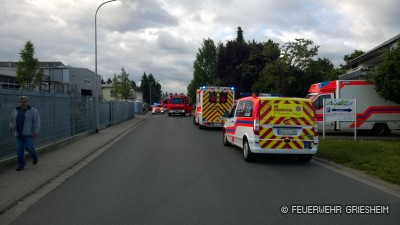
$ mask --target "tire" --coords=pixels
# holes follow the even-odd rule
[[[390,134],[391,132],[389,128],[386,123],[377,123],[373,126],[372,130],[372,134],[378,136],[384,136]]]
[[[310,155],[306,154],[308,155],[300,155],[298,156],[298,160],[301,162],[308,162],[312,159],[313,155],[309,154]]]
[[[224,128],[223,133],[223,145],[226,146],[230,146],[230,144],[227,139],[228,138],[226,134],[226,130]]]
[[[247,139],[244,139],[243,144],[243,156],[245,161],[248,162],[252,162],[254,159],[254,153],[251,152]]]
[[[169,118],[171,115],[171,113],[168,113]]]

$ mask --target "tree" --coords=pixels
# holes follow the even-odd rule
[[[240,66],[242,70],[242,74],[243,90],[246,92],[263,93],[270,92],[269,87],[271,83],[266,83],[267,81],[261,77],[266,73],[263,73],[264,68],[274,62],[279,58],[280,54],[279,44],[275,43],[271,40],[267,40],[269,41],[263,43],[249,42],[248,45],[250,47],[251,51],[249,56],[245,63]]]
[[[140,88],[143,94],[143,98],[146,102],[150,103],[159,102],[161,98],[162,93],[161,90],[161,84],[157,82],[153,75],[150,73],[148,76],[144,71],[144,75],[143,73],[140,86]],[[150,90],[151,92],[151,101],[150,98]]]
[[[364,51],[360,50],[355,50],[353,53],[345,55],[343,59],[346,63],[347,64],[354,59],[364,54]]]
[[[200,48],[198,53],[196,54],[196,58],[193,64],[193,68],[194,70],[193,74],[193,78],[187,88],[188,95],[194,99],[196,91],[200,86],[207,85],[218,85],[219,81],[216,78],[215,74],[215,70],[217,59],[217,49],[212,39],[208,38],[207,40],[203,39],[202,47]]]
[[[108,78],[107,82],[105,83],[109,85],[113,83],[112,82],[111,78]]]
[[[34,58],[35,50],[32,42],[27,41],[20,53],[21,60],[17,63],[16,72],[16,81],[24,88],[30,90],[34,88],[39,85],[43,81],[44,73],[43,69],[39,69],[39,62],[37,58]]]
[[[241,27],[239,26],[237,31],[237,35],[236,42],[245,44],[244,36],[243,35],[243,31]]]
[[[282,64],[280,77],[281,85],[281,94],[287,96],[304,96],[304,88],[303,77],[307,69],[313,61],[313,57],[317,55],[318,53],[319,46],[313,46],[313,41],[311,40],[300,38],[296,38],[294,42],[289,42],[284,45],[281,50],[282,51],[282,55],[280,59],[285,63]]]
[[[118,99],[133,99],[131,82],[129,79],[129,74],[127,74],[123,66],[122,68],[121,68],[121,72],[119,75],[115,74],[114,75],[113,83],[112,85],[115,96]]]
[[[368,79],[376,84],[376,89],[380,96],[385,99],[390,100],[400,105],[400,38],[393,47],[386,49],[384,52],[384,58],[382,62],[373,68],[369,75]]]
[[[224,48],[222,44],[218,49],[216,72],[216,75],[221,82],[222,86],[235,86],[235,96],[239,96],[241,92],[250,92],[251,85],[245,84],[248,79],[248,67],[243,63],[246,63],[250,56],[251,52],[251,48],[248,44],[244,42],[243,33],[239,26],[236,39],[232,41],[228,41]]]

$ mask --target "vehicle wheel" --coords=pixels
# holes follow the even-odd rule
[[[243,146],[243,156],[245,161],[248,162],[252,162],[254,159],[254,153],[251,152],[247,139],[244,139]]]
[[[309,154],[311,155],[300,155],[298,156],[298,160],[302,162],[308,162],[312,159],[313,155]]]
[[[168,113],[168,116],[171,116],[171,113]]]
[[[223,145],[225,146],[229,146],[230,144],[227,139],[228,138],[226,132],[226,130],[223,130]]]
[[[373,135],[382,136],[390,134],[391,132],[386,123],[377,123],[373,126],[372,130],[372,133]]]

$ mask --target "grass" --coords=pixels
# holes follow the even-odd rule
[[[327,139],[321,140],[320,138],[319,148],[316,156],[322,158],[327,159],[372,175],[389,182],[397,184],[400,184],[400,141],[367,140],[359,140]]]

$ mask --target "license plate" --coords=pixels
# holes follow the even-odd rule
[[[277,129],[277,134],[283,136],[295,136],[299,135],[297,133],[297,129],[285,129],[279,128],[281,129]]]

